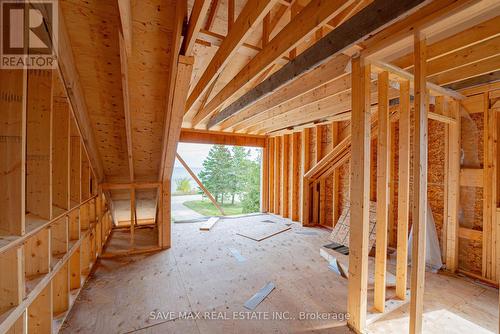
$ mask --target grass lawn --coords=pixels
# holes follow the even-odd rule
[[[208,200],[200,200],[198,201],[191,201],[183,202],[183,205],[197,212],[202,215],[207,216],[220,216],[221,214],[217,208]],[[237,215],[242,214],[242,208],[241,203],[237,202],[234,205],[228,204],[221,205],[226,215]]]

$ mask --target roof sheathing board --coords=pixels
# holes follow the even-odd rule
[[[117,2],[111,1],[89,0],[85,2],[74,0],[61,1],[61,6],[65,20],[81,85],[84,93],[90,119],[104,167],[104,171],[109,181],[118,182],[125,182],[129,180],[126,147],[126,139],[121,86],[121,73],[118,41],[119,21]]]
[[[168,89],[168,85],[170,74],[169,61],[173,47],[172,42],[172,33],[175,15],[175,1],[147,0],[133,0],[132,5],[133,37],[132,53],[129,59],[129,88],[133,151],[135,176],[137,181],[152,181],[157,179],[162,152],[162,139]]]

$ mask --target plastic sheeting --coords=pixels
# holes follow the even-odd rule
[[[431,208],[429,204],[427,204],[426,234],[426,267],[428,271],[437,272],[443,265],[441,257],[441,253],[434,220]],[[408,263],[411,264],[412,250],[412,246],[413,226],[412,226],[408,242]]]

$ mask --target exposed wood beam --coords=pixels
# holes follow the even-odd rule
[[[210,30],[211,27],[215,18],[219,3],[219,0],[212,0],[210,6],[210,10],[206,21],[205,28],[206,30]]]
[[[465,9],[475,3],[481,0],[442,0],[440,1],[429,1],[421,2],[418,10],[412,13],[407,13],[404,19],[398,21],[392,24],[387,28],[380,31],[368,39],[359,43],[363,49],[364,55],[368,57],[383,49],[388,49],[402,39],[411,37],[416,30],[422,30],[432,25]],[[392,6],[395,2],[389,2]],[[369,7],[368,5],[365,9]]]
[[[120,12],[121,29],[123,36],[123,42],[125,46],[126,54],[130,57],[132,53],[132,40],[133,30],[132,23],[131,0],[118,0],[119,14]]]
[[[261,83],[245,94],[226,108],[209,122],[209,127],[222,121],[246,107],[273,93],[277,89],[285,85],[300,75],[308,72],[327,61],[349,47],[367,38],[374,32],[393,22],[407,12],[428,1],[424,0],[411,0],[394,2],[385,0],[377,0],[367,6],[327,35],[292,61],[283,67]],[[239,89],[238,82],[244,84],[249,76],[247,67],[253,63],[251,62],[240,73],[244,76],[244,80],[233,81],[224,88],[206,107],[198,118],[203,119],[223,103],[226,98],[233,95]],[[308,6],[297,16],[296,20],[302,18]],[[284,29],[279,34],[286,33],[291,35],[288,30]],[[255,57],[253,62],[256,66],[258,63]],[[299,26],[296,22],[293,26]]]
[[[84,147],[91,162],[93,171],[96,175],[98,181],[101,182],[105,179],[103,164],[98,150],[94,134],[89,117],[88,111],[83,90],[80,84],[78,72],[75,66],[75,62],[73,56],[73,51],[66,28],[64,18],[63,11],[59,7],[59,22],[58,26],[59,30],[56,35],[59,39],[57,52],[58,60],[58,68],[67,95],[70,103],[72,112],[74,116],[81,135]]]
[[[485,42],[496,37],[500,36],[500,17],[496,17],[487,21],[455,34],[449,37],[429,45],[428,48],[428,62],[438,61],[440,58],[445,59],[449,59],[449,55],[452,55],[463,50]],[[413,67],[413,53],[409,53],[392,62],[396,66],[407,70]],[[470,50],[473,52],[476,50]]]
[[[195,103],[216,78],[223,70],[232,57],[250,34],[255,26],[262,21],[263,18],[270,10],[277,0],[256,0],[247,2],[232,28],[201,76],[188,98],[186,105],[186,112],[188,112],[193,108]]]
[[[227,31],[229,32],[231,30],[234,23],[235,17],[235,0],[227,0],[228,2],[228,6],[227,11],[228,9],[227,20]]]
[[[486,59],[479,62],[469,64],[456,69],[452,69],[445,72],[434,75],[428,77],[428,80],[433,82],[439,85],[446,85],[467,79],[482,75],[500,70],[500,54]]]
[[[300,217],[300,202],[301,204],[300,195],[300,186],[302,178],[301,168],[300,161],[300,152],[301,134],[299,132],[292,134],[292,150],[291,154],[292,164],[291,162],[292,168],[291,193],[291,219],[294,221],[299,221]]]
[[[368,259],[369,210],[370,176],[370,86],[370,65],[365,63],[365,60],[356,56],[352,61],[352,110],[351,133],[352,141],[350,191],[350,216],[352,221],[357,223],[351,225],[349,245],[349,270],[347,311],[350,315],[347,325],[357,333],[365,332],[366,323],[367,301]]]
[[[410,316],[410,333],[415,334],[422,333],[422,324],[425,274],[426,252],[427,191],[427,149],[428,145],[427,120],[427,100],[426,77],[426,39],[422,32],[418,31],[414,34],[415,64],[415,98],[414,102],[415,108],[414,126],[413,181],[412,250]]]
[[[172,174],[177,146],[181,130],[181,125],[184,112],[185,103],[188,91],[194,61],[193,57],[186,57],[181,55],[179,58],[179,62],[177,67],[176,84],[174,92],[172,108],[171,107],[172,113],[168,127],[165,128],[165,133],[167,133],[164,149],[164,164],[161,172],[162,178],[160,179],[170,179]]]
[[[208,42],[209,46],[220,47],[226,36],[217,33],[212,31],[204,30],[206,29],[201,29],[199,36],[196,42],[204,45]],[[238,54],[239,53],[246,55],[250,57],[253,57],[259,53],[263,48],[254,44],[244,42],[238,50]],[[283,55],[278,61],[279,64],[285,64],[289,62],[289,58]]]
[[[183,41],[183,44],[181,49],[181,53],[187,56],[191,56],[195,42],[198,37],[203,22],[207,14],[209,8],[210,2],[209,0],[195,0],[189,21],[189,23],[186,36]]]
[[[345,8],[353,2],[334,0],[329,1],[313,0],[286,26],[264,47],[262,51],[247,64],[196,116],[194,120],[195,125],[201,123],[223,104],[227,100],[242,90],[247,84],[257,77],[276,61],[280,57],[291,50],[302,42],[312,34],[318,26],[321,26],[336,16]],[[242,105],[238,104],[238,100],[223,111],[210,120],[208,126],[209,128],[219,123],[249,104]],[[267,82],[275,75],[273,75],[263,82]],[[261,86],[262,83],[256,86],[252,91]]]
[[[292,99],[296,101],[306,99],[305,94],[312,96],[317,95],[316,90],[320,90],[325,86],[325,91],[329,91],[326,87],[334,87],[336,79],[346,74],[345,69],[350,60],[347,56],[340,54],[328,62],[305,74],[278,90],[273,94],[264,98],[251,106],[231,116],[220,124],[222,128],[235,127],[235,131],[242,129],[242,126],[236,127],[241,124],[247,124],[255,119],[263,118],[266,119],[272,110]]]
[[[256,135],[237,134],[225,132],[210,131],[191,129],[182,129],[179,140],[181,142],[213,144],[226,145],[241,146],[254,147],[265,147],[266,136]]]
[[[224,211],[223,211],[222,207],[220,207],[216,200],[210,192],[203,184],[199,179],[197,176],[190,168],[187,164],[178,153],[176,153],[176,157],[177,159],[184,167],[190,175],[210,200],[223,216],[225,215]]]
[[[127,147],[127,154],[128,158],[129,172],[130,182],[134,182],[135,178],[134,167],[133,151],[132,136],[131,115],[130,110],[129,87],[128,80],[128,56],[126,50],[126,46],[124,38],[120,32],[119,37],[120,50],[121,70],[122,83],[123,105],[125,122],[125,126]]]
[[[194,63],[194,58],[184,56],[180,56],[181,40],[181,36],[184,18],[187,16],[187,4],[184,0],[176,3],[175,12],[175,21],[173,25],[172,37],[173,36],[171,53],[167,63],[170,65],[170,70],[166,110],[164,120],[162,144],[162,154],[160,164],[159,176],[159,181],[164,181],[167,160],[173,164],[175,159],[174,155],[171,151],[169,157],[167,157],[167,152],[170,140],[179,138],[175,131],[180,131],[180,124],[178,129],[172,130],[180,111],[174,109],[174,102],[176,95],[182,94],[187,94],[191,77],[187,78],[187,72],[193,70],[188,68],[190,63]],[[182,84],[186,86],[186,92],[180,92],[180,83],[176,80],[182,80]],[[166,234],[164,242],[170,246],[170,234]],[[163,197],[167,192],[170,197],[170,189],[164,189],[162,195]],[[181,73],[178,67],[181,63],[183,68]],[[170,221],[170,216],[167,216],[169,223]],[[165,209],[162,214],[167,214]],[[182,78],[177,77],[181,74]],[[174,131],[172,135],[170,131]],[[175,102],[180,104],[180,101]]]
[[[410,83],[414,82],[414,75],[404,70],[393,65],[388,64],[381,62],[373,60],[371,62],[373,67],[377,68],[383,71],[387,71],[395,75],[401,79],[406,80],[410,80]],[[446,88],[444,88],[431,82],[426,82],[426,89],[428,89],[435,94],[440,95],[451,97],[460,100],[466,98],[462,94]]]

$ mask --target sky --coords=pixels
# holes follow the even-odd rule
[[[189,167],[194,168],[201,168],[203,162],[208,155],[208,153],[212,145],[208,144],[179,143],[177,151],[180,156],[185,160]],[[254,159],[256,158],[260,149],[256,148],[246,148],[251,150],[251,158]],[[183,167],[176,158],[175,167]]]

